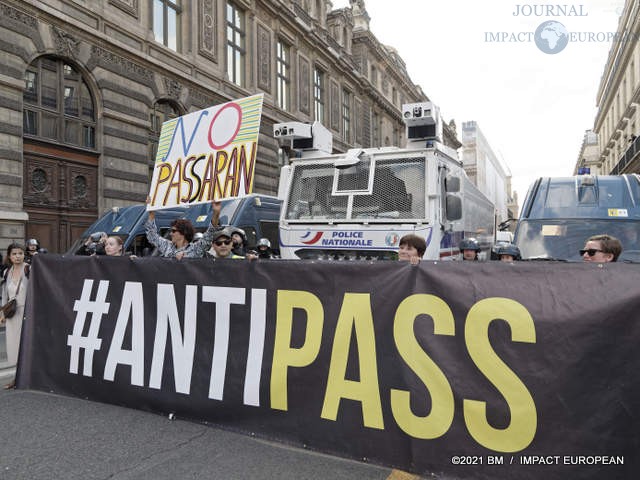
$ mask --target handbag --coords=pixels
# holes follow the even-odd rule
[[[9,318],[13,317],[16,312],[17,308],[17,301],[16,297],[18,296],[19,292],[21,286],[22,276],[21,276],[14,298],[10,299],[7,303],[0,308],[2,311],[5,318]]]
[[[1,307],[0,308],[5,318],[12,318],[15,313],[17,309],[17,302],[16,298],[13,298],[6,303],[6,304]]]

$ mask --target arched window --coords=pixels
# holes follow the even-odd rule
[[[157,151],[159,138],[163,123],[168,120],[181,116],[179,107],[173,102],[169,100],[162,99],[155,102],[150,117],[149,144],[149,153],[150,179],[152,175]]]
[[[39,57],[25,71],[25,80],[23,120],[23,135],[38,137],[61,143],[93,149],[95,148],[96,117],[94,102],[87,84],[78,70],[62,60],[51,57]]]

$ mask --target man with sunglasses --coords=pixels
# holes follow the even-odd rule
[[[622,246],[620,241],[616,238],[612,236],[604,234],[599,235],[595,235],[588,238],[584,247],[579,252],[584,262],[595,262],[599,263],[612,262],[616,262],[622,251]]]
[[[155,222],[155,211],[150,211],[145,225],[147,240],[157,248],[160,256],[170,258],[176,258],[179,260],[183,258],[200,258],[204,257],[211,244],[214,235],[222,229],[218,224],[221,208],[221,201],[212,201],[212,208],[213,212],[212,216],[211,223],[201,239],[194,241],[195,230],[191,222],[187,219],[176,219],[171,223],[170,240],[161,237],[158,232]]]
[[[246,257],[234,254],[233,251],[232,229],[228,227],[214,233],[211,249],[209,251],[210,256],[216,259],[243,259]]]

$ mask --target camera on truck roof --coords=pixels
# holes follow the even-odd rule
[[[404,104],[402,107],[402,115],[407,128],[407,137],[408,141],[420,139],[430,139],[442,141],[442,123],[439,108],[431,102],[420,102],[422,103]]]
[[[287,122],[285,123],[279,123],[274,125],[274,137],[277,139],[287,140],[302,139],[308,139],[312,138],[312,125],[299,122]]]
[[[312,124],[297,122],[287,122],[274,124],[274,138],[278,141],[281,146],[304,151],[317,151],[332,154],[332,135],[321,123],[316,121]]]

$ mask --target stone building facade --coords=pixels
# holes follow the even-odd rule
[[[591,167],[591,173],[608,174],[640,173],[640,45],[638,41],[640,37],[640,4],[636,1],[627,0],[618,24],[617,39],[613,41],[603,73],[597,96],[597,112],[592,132],[597,136],[599,155],[597,159],[592,158],[591,151],[586,155],[580,154],[575,169],[576,173],[580,167]],[[591,147],[588,143],[582,147]]]
[[[322,122],[334,135],[334,149],[339,152],[357,146],[403,145],[405,134],[400,105],[429,99],[411,80],[397,51],[380,43],[369,29],[369,19],[364,0],[350,0],[350,7],[334,10],[329,0],[85,0],[0,0],[0,240],[0,249],[12,241],[35,237],[52,252],[63,252],[100,213],[113,207],[145,202],[160,128],[164,120],[260,92],[265,93],[254,192],[276,194],[279,171],[278,147],[272,136],[272,124],[284,121]],[[460,147],[453,124],[445,128],[445,141],[455,148]]]

